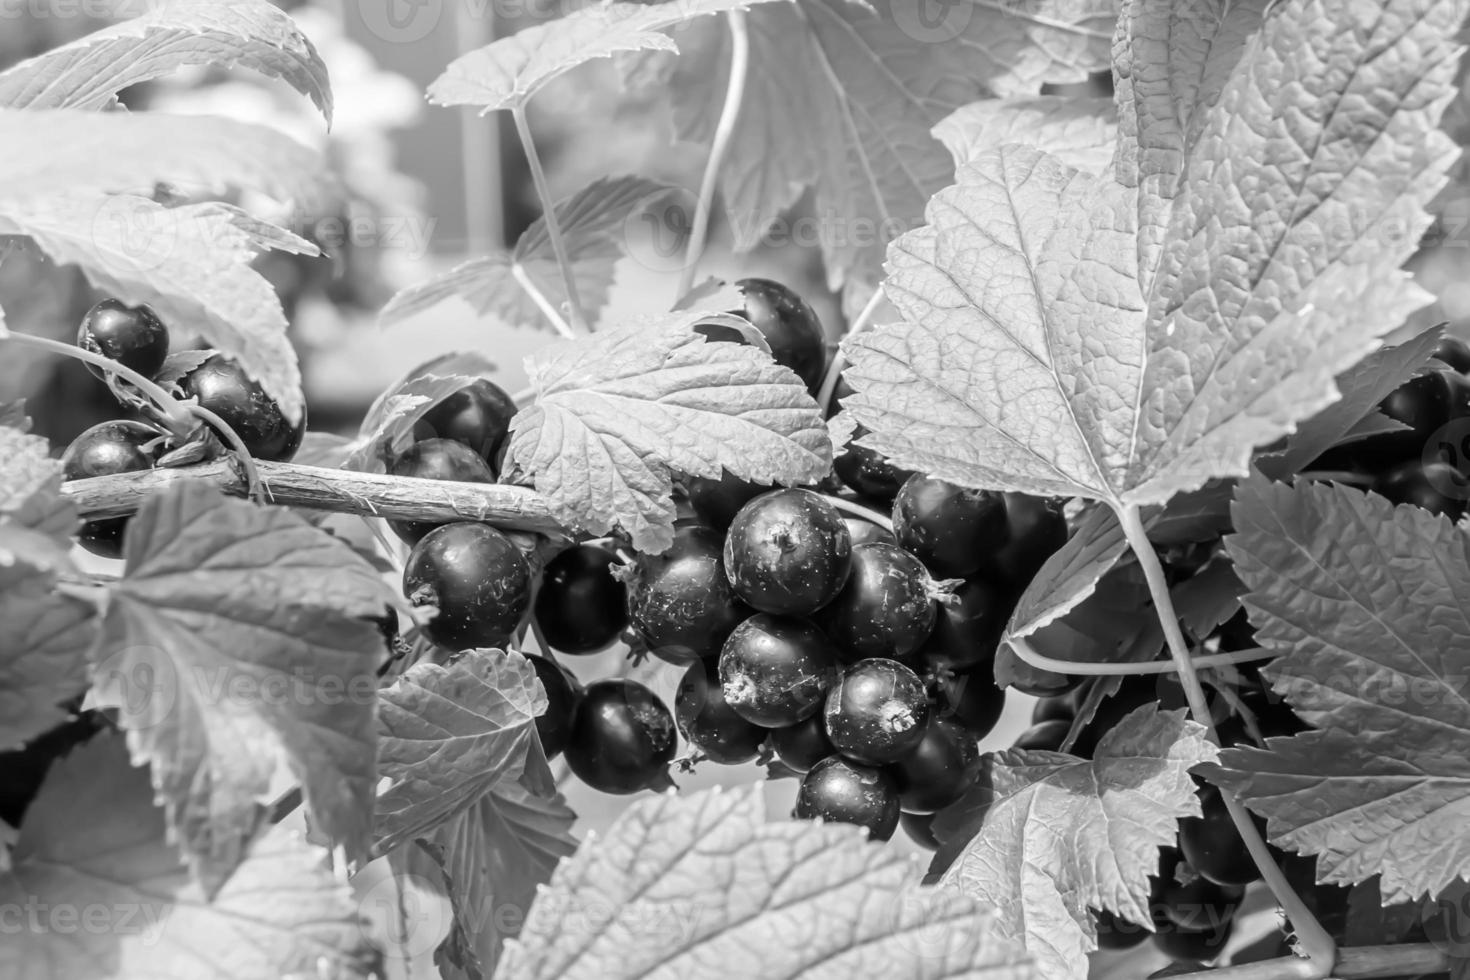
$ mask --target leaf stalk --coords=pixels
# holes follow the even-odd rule
[[[521,142],[542,208],[548,234],[567,292],[568,310],[572,326],[576,332],[589,333],[590,329],[580,301],[573,271],[549,186],[529,125],[524,106],[518,105],[511,110],[518,135]]]

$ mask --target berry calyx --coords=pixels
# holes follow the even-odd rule
[[[497,461],[508,436],[510,423],[516,412],[516,406],[508,393],[488,379],[477,379],[446,398],[425,414],[415,426],[413,432],[415,440],[420,442],[432,439],[447,439],[463,444],[482,458],[492,469],[491,483],[495,478]]]
[[[162,437],[162,433],[144,424],[131,421],[110,421],[93,426],[77,437],[66,450],[61,461],[65,480],[76,480],[152,469],[155,463],[156,445]],[[122,557],[124,537],[130,518],[118,517],[87,522],[78,534],[78,543],[86,550],[101,557],[117,559]]]
[[[929,723],[930,709],[923,683],[912,670],[892,660],[872,659],[862,661],[848,668],[827,695],[824,708],[824,718],[827,735],[839,752],[856,761],[871,765],[884,765],[897,762],[915,751],[925,736]]]
[[[231,358],[217,353],[183,378],[179,385],[185,397],[196,399],[199,405],[214,413],[233,430],[254,458],[271,461],[289,461],[299,449],[306,430],[306,413],[304,409],[300,421],[293,424],[286,419],[279,404]]]
[[[427,636],[437,645],[452,650],[505,646],[529,608],[532,584],[530,568],[520,550],[505,534],[487,525],[460,521],[434,529],[413,548],[405,565],[403,592],[415,607],[434,606],[439,612],[422,627]]]
[[[676,528],[673,545],[660,556],[641,556],[627,577],[627,605],[630,624],[650,653],[670,663],[685,664],[699,659],[719,656],[723,645],[735,628],[752,614],[752,610],[737,598],[729,583],[724,564],[721,535],[712,529],[695,524]]]
[[[553,649],[568,654],[588,654],[604,649],[616,640],[628,623],[626,586],[613,574],[611,567],[619,563],[616,555],[606,548],[585,544],[564,550],[547,564],[535,605],[535,616],[545,638]]]
[[[795,724],[817,714],[839,668],[835,650],[822,632],[806,620],[757,614],[739,625],[723,645],[718,668],[725,699],[738,714],[753,724],[768,728],[780,728]]]
[[[975,737],[953,720],[940,718],[931,721],[922,739],[913,751],[890,768],[900,792],[902,810],[909,813],[931,814],[957,801],[974,785],[980,774],[981,757]]]
[[[873,840],[885,841],[891,838],[900,818],[899,794],[892,777],[881,769],[859,764],[839,756],[832,756],[821,761],[806,774],[798,791],[793,815],[800,819],[822,819],[865,827]]]
[[[993,554],[1009,541],[1009,526],[1004,497],[998,492],[966,488],[924,475],[915,475],[904,484],[895,498],[893,512],[894,532],[900,546],[920,559],[936,576],[946,578],[966,578],[981,570]]]
[[[545,691],[548,703],[546,710],[535,719],[536,729],[547,758],[551,759],[562,752],[571,736],[573,716],[582,687],[570,673],[550,659],[535,655],[526,655]]]
[[[643,684],[623,679],[610,679],[588,684],[574,712],[570,738],[563,752],[571,771],[587,785],[604,793],[626,795],[645,789],[660,789],[672,785],[666,770],[677,749],[676,725],[665,704]]]
[[[748,722],[725,701],[716,666],[707,660],[690,665],[682,680],[675,699],[675,715],[679,731],[692,746],[716,763],[730,765],[747,762],[755,758],[768,733],[766,729]]]
[[[778,615],[809,615],[834,599],[846,583],[851,567],[851,537],[839,513],[821,496],[803,489],[785,489],[762,495],[744,506],[733,521],[724,545],[725,570],[735,594],[758,611]]]
[[[939,609],[934,597],[940,592],[924,567],[915,557],[890,544],[866,544],[851,549],[851,570],[847,582],[835,598],[818,612],[815,620],[847,662],[880,657],[901,659],[917,651],[931,635]]]
[[[76,341],[78,347],[114,360],[148,378],[154,378],[162,368],[169,354],[170,340],[168,330],[149,306],[130,307],[116,299],[106,299],[93,306],[83,318]],[[106,373],[94,364],[87,364],[87,368],[97,377],[104,378]]]
[[[395,459],[389,468],[390,474],[395,476],[458,482],[493,483],[496,477],[483,459],[470,448],[458,442],[445,439],[430,439],[413,445]],[[442,526],[433,522],[389,521],[390,526],[401,540],[410,545],[415,544],[436,527]]]

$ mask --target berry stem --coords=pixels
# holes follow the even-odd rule
[[[255,501],[260,501],[262,488],[259,472],[255,461],[250,452],[234,429],[219,416],[211,410],[199,405],[184,405],[188,411],[211,426],[230,447],[235,453],[243,469],[246,483],[246,498]]]
[[[892,521],[889,517],[863,505],[855,503],[833,495],[822,495],[835,508],[862,518],[892,533],[894,529]]]
[[[169,421],[181,425],[191,422],[191,412],[152,380],[116,361],[85,349],[46,338],[6,330],[0,326],[0,340],[6,340],[91,364],[110,374],[116,375],[126,380],[137,388],[153,402]]]
[[[567,300],[572,328],[577,332],[585,333],[590,332],[580,301],[572,267],[545,173],[532,136],[524,106],[517,106],[512,109],[513,118],[543,210],[543,217],[567,294]]]
[[[1116,505],[1114,509],[1127,539],[1142,569],[1193,717],[1206,728],[1209,738],[1218,744],[1219,740],[1208,704],[1179,622],[1163,567],[1148,537],[1136,506]],[[1272,858],[1266,844],[1249,813],[1231,792],[1221,787],[1222,799],[1264,880],[1292,923],[1310,969],[1302,976],[1307,980],[1319,980],[1332,972],[1337,952],[1335,942],[1296,893]]]
[[[1069,661],[1049,657],[1035,650],[1026,636],[1007,639],[1020,659],[1030,665],[1039,669],[1079,676],[1127,676],[1172,673],[1179,669],[1174,659],[1139,663],[1094,663]],[[1276,653],[1260,648],[1195,657],[1190,660],[1196,669],[1253,662],[1273,658]]]
[[[845,356],[839,348],[834,354],[825,374],[819,392],[817,400],[824,414],[828,411],[839,379],[847,364]],[[845,336],[850,337],[861,333],[870,327],[873,318],[884,297],[883,288],[877,287],[868,302],[849,326]]]
[[[691,291],[698,266],[707,245],[708,229],[720,172],[726,158],[740,116],[748,75],[750,44],[746,13],[741,10],[733,10],[726,14],[731,37],[731,57],[725,99],[712,141],[697,202],[684,264],[680,276],[676,296],[683,297]]]
[[[512,276],[538,307],[559,335],[566,339],[574,339],[576,334],[545,294],[533,281],[519,262],[512,262],[511,266]]]

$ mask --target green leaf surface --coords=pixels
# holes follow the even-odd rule
[[[37,198],[0,200],[0,232],[30,236],[55,261],[78,265],[97,288],[132,305],[148,303],[166,323],[199,332],[211,346],[232,355],[280,404],[289,417],[298,417],[304,406],[297,356],[286,336],[286,319],[274,288],[249,263],[267,248],[316,255],[316,247],[292,234],[259,222],[229,204],[209,203],[169,208],[141,196],[80,191]]]
[[[1470,876],[1470,715],[1470,682],[1463,657],[1470,643],[1470,539],[1444,518],[1339,485],[1311,483],[1292,488],[1258,478],[1240,486],[1234,511],[1236,531],[1226,542],[1248,592],[1244,599],[1260,644],[1281,655],[1261,671],[1298,714],[1320,730],[1267,742],[1269,750],[1232,749],[1222,753],[1223,778],[1252,809],[1267,817],[1270,839],[1288,849],[1315,855],[1321,880],[1350,884],[1379,874],[1385,903],[1437,894],[1458,876]]]
[[[59,460],[51,458],[47,440],[10,426],[0,426],[0,587],[27,583],[37,578],[47,582],[57,572],[71,569],[71,536],[79,527],[80,523],[75,507],[61,495],[62,469]],[[0,323],[0,339],[4,334],[4,326]]]
[[[330,123],[333,101],[326,67],[310,41],[301,33],[290,16],[266,0],[159,0],[149,3],[143,15],[103,29],[14,66],[0,74],[0,106],[29,109],[71,108],[93,110],[111,107],[117,94],[125,88],[173,73],[184,66],[240,66],[285,81],[314,102]]]
[[[202,894],[170,841],[163,811],[155,806],[147,771],[131,767],[121,737],[101,735],[53,766],[26,815],[7,873],[0,873],[0,904],[18,916],[38,916],[44,927],[11,929],[0,949],[0,975],[19,980],[253,980],[290,977],[369,978],[371,955],[350,890],[324,867],[325,852],[304,844],[298,834],[279,827],[252,846],[229,881],[213,897]]]
[[[357,859],[369,850],[371,804],[376,776],[376,669],[382,642],[375,625],[357,617],[379,615],[394,597],[371,567],[342,542],[291,513],[227,499],[203,484],[185,481],[146,501],[130,525],[125,547],[126,576],[111,588],[97,645],[94,693],[101,704],[118,708],[136,760],[150,762],[155,784],[192,868],[207,892],[218,888],[244,857],[250,841],[262,826],[277,764],[284,761],[301,784],[313,826]]]
[[[551,796],[555,787],[536,736],[535,718],[546,710],[545,694],[528,661],[519,655],[487,650],[467,652],[446,666],[429,663],[416,664],[378,696],[378,773],[391,782],[378,793],[374,825],[375,849],[382,854],[412,839],[429,836],[435,829],[464,812],[500,782],[524,780],[531,790]]]
[[[862,442],[902,465],[966,485],[1091,498],[1128,506],[1162,503],[1215,477],[1245,475],[1254,447],[1270,443],[1338,398],[1334,378],[1375,348],[1380,337],[1428,298],[1397,268],[1412,251],[1455,148],[1435,128],[1449,94],[1458,50],[1451,39],[1464,11],[1459,0],[1391,0],[1367,19],[1355,3],[1283,3],[1244,49],[1215,101],[1201,112],[1156,248],[1138,219],[1143,195],[1165,193],[1158,181],[1142,189],[1084,174],[1037,150],[1013,145],[983,154],[929,204],[926,224],[890,246],[885,290],[905,321],[848,339],[849,381],[859,392],[843,403],[871,433]],[[1124,124],[1120,160],[1136,149]]]
[[[33,579],[9,583],[0,589],[0,629],[7,640],[0,647],[0,751],[13,749],[65,720],[69,715],[60,705],[87,690],[87,653],[95,636],[95,611],[88,604],[51,592],[44,582]],[[4,536],[4,526],[0,524],[0,541]]]
[[[1113,98],[1048,95],[1030,95],[999,99],[982,99],[958,109],[935,125],[933,133],[949,150],[957,167],[968,164],[982,153],[1006,143],[1026,143],[1052,154],[1069,166],[1093,174],[1101,174],[1112,160],[1117,140],[1117,110]]]
[[[558,520],[597,535],[622,525],[638,550],[659,554],[672,542],[672,471],[717,478],[725,468],[744,480],[793,485],[817,481],[829,471],[833,453],[820,410],[795,373],[776,364],[766,352],[750,346],[708,342],[691,328],[701,322],[725,325],[753,334],[748,322],[735,316],[695,312],[636,319],[576,341],[556,344],[528,358],[528,369],[538,400],[514,419],[510,455],[548,499]]]
[[[305,214],[319,214],[341,195],[340,185],[320,153],[269,127],[204,115],[177,116],[160,113],[100,113],[77,110],[0,110],[0,144],[11,148],[0,161],[0,197],[35,197],[89,190],[151,195],[157,182],[169,183],[185,190],[215,192],[235,187],[257,191],[283,203],[292,203]]]
[[[437,405],[475,380],[495,372],[495,365],[478,353],[454,351],[434,358],[410,371],[396,384],[379,395],[365,415],[344,465],[348,469],[367,472],[383,472],[386,458],[391,458],[410,444],[414,427]]]
[[[1149,875],[1157,870],[1159,848],[1177,840],[1177,819],[1200,813],[1189,768],[1214,758],[1217,750],[1205,737],[1203,727],[1186,719],[1183,711],[1159,712],[1148,706],[1132,713],[1101,739],[1092,762],[1056,753],[1011,750],[994,756],[993,785],[995,796],[981,830],[941,880],[941,887],[953,889],[997,910],[997,932],[1024,945],[1044,977],[1086,977],[1086,953],[1095,947],[1095,931],[1088,908],[1106,909],[1134,922],[1148,923]]]
[[[557,869],[548,888],[539,895],[519,940],[508,943],[496,980],[616,980],[622,978],[713,980],[717,978],[835,980],[864,975],[899,980],[939,977],[1023,978],[1032,972],[992,930],[990,914],[960,894],[918,887],[912,864],[890,849],[869,844],[859,828],[768,818],[759,785],[733,790],[643,798],[622,815],[602,840],[586,845]]]
[[[771,0],[682,0],[678,3],[652,4],[617,2],[594,4],[552,21],[532,25],[454,60],[428,90],[430,101],[441,106],[475,106],[483,112],[520,108],[550,80],[590,60],[610,57],[617,53],[651,49],[667,51],[678,50],[672,40],[662,31],[695,17],[748,7]]]
[[[496,254],[467,262],[438,277],[398,292],[382,311],[380,321],[387,326],[412,317],[454,297],[466,302],[481,316],[492,316],[508,326],[553,329],[547,317],[522,284],[527,279],[557,310],[565,309],[568,299],[544,218],[538,218],[520,237],[513,252]],[[615,263],[626,253],[636,217],[675,191],[670,185],[638,177],[601,178],[555,206],[581,303],[589,313],[602,309],[613,281]]]
[[[1127,544],[1114,512],[1104,506],[1093,506],[1080,520],[1065,545],[1051,556],[1027,587],[1012,614],[1006,633],[1009,638],[1026,637],[1063,616],[1093,593],[1100,579],[1117,564],[1127,549]]]
[[[816,225],[831,286],[849,283],[848,306],[878,283],[887,242],[922,222],[926,200],[953,180],[953,160],[930,129],[960,107],[989,95],[1035,95],[1044,82],[1081,82],[1088,72],[1106,68],[1115,15],[1113,0],[1010,2],[1003,0],[965,0],[936,7],[917,0],[804,0],[801,4],[760,6],[748,14],[751,54],[745,101],[721,175],[721,191],[738,250],[750,250],[770,242],[810,232],[778,221],[810,187],[814,189]],[[711,141],[727,88],[730,36],[723,24],[702,22],[680,33],[677,61],[659,52],[636,60],[625,72],[639,84],[651,80],[672,97],[675,132],[680,140],[702,144]]]

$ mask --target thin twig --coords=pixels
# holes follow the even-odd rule
[[[183,405],[150,379],[119,362],[85,349],[46,338],[10,331],[0,332],[0,341],[8,341],[85,362],[126,380],[148,397],[170,421],[182,425],[189,421],[190,415]]]
[[[543,166],[536,148],[524,107],[517,106],[512,109],[513,118],[543,210],[543,218],[558,266],[561,271],[567,295],[569,317],[574,330],[583,333],[589,332],[588,322],[582,308],[572,267]]]
[[[241,438],[229,424],[213,411],[196,404],[185,404],[186,410],[214,428],[235,453],[244,472],[246,484],[246,498],[256,501],[261,501],[262,484],[256,462]]]
[[[574,339],[576,334],[539,287],[533,281],[520,263],[514,261],[511,265],[512,276],[516,281],[539,308],[557,332],[565,339]]]
[[[748,76],[750,45],[746,13],[742,10],[732,10],[726,15],[731,36],[731,59],[725,99],[712,141],[704,173],[683,268],[675,297],[685,297],[692,289],[697,268],[707,245],[708,229],[719,177],[739,120]]]
[[[835,508],[866,520],[892,533],[894,529],[893,523],[890,517],[863,505],[832,495],[824,495],[825,499]]]
[[[1095,663],[1068,661],[1049,657],[1035,650],[1026,637],[1016,637],[1008,640],[1020,660],[1039,669],[1079,676],[1128,676],[1173,673],[1180,669],[1174,660],[1126,663]],[[1258,647],[1245,650],[1191,658],[1193,666],[1198,669],[1266,660],[1277,655],[1273,652]]]
[[[832,360],[829,364],[820,389],[817,400],[824,414],[828,411],[840,377],[848,362],[840,348],[834,354]],[[878,286],[862,310],[849,326],[845,337],[856,336],[870,327],[874,316],[884,297],[883,289]]]

